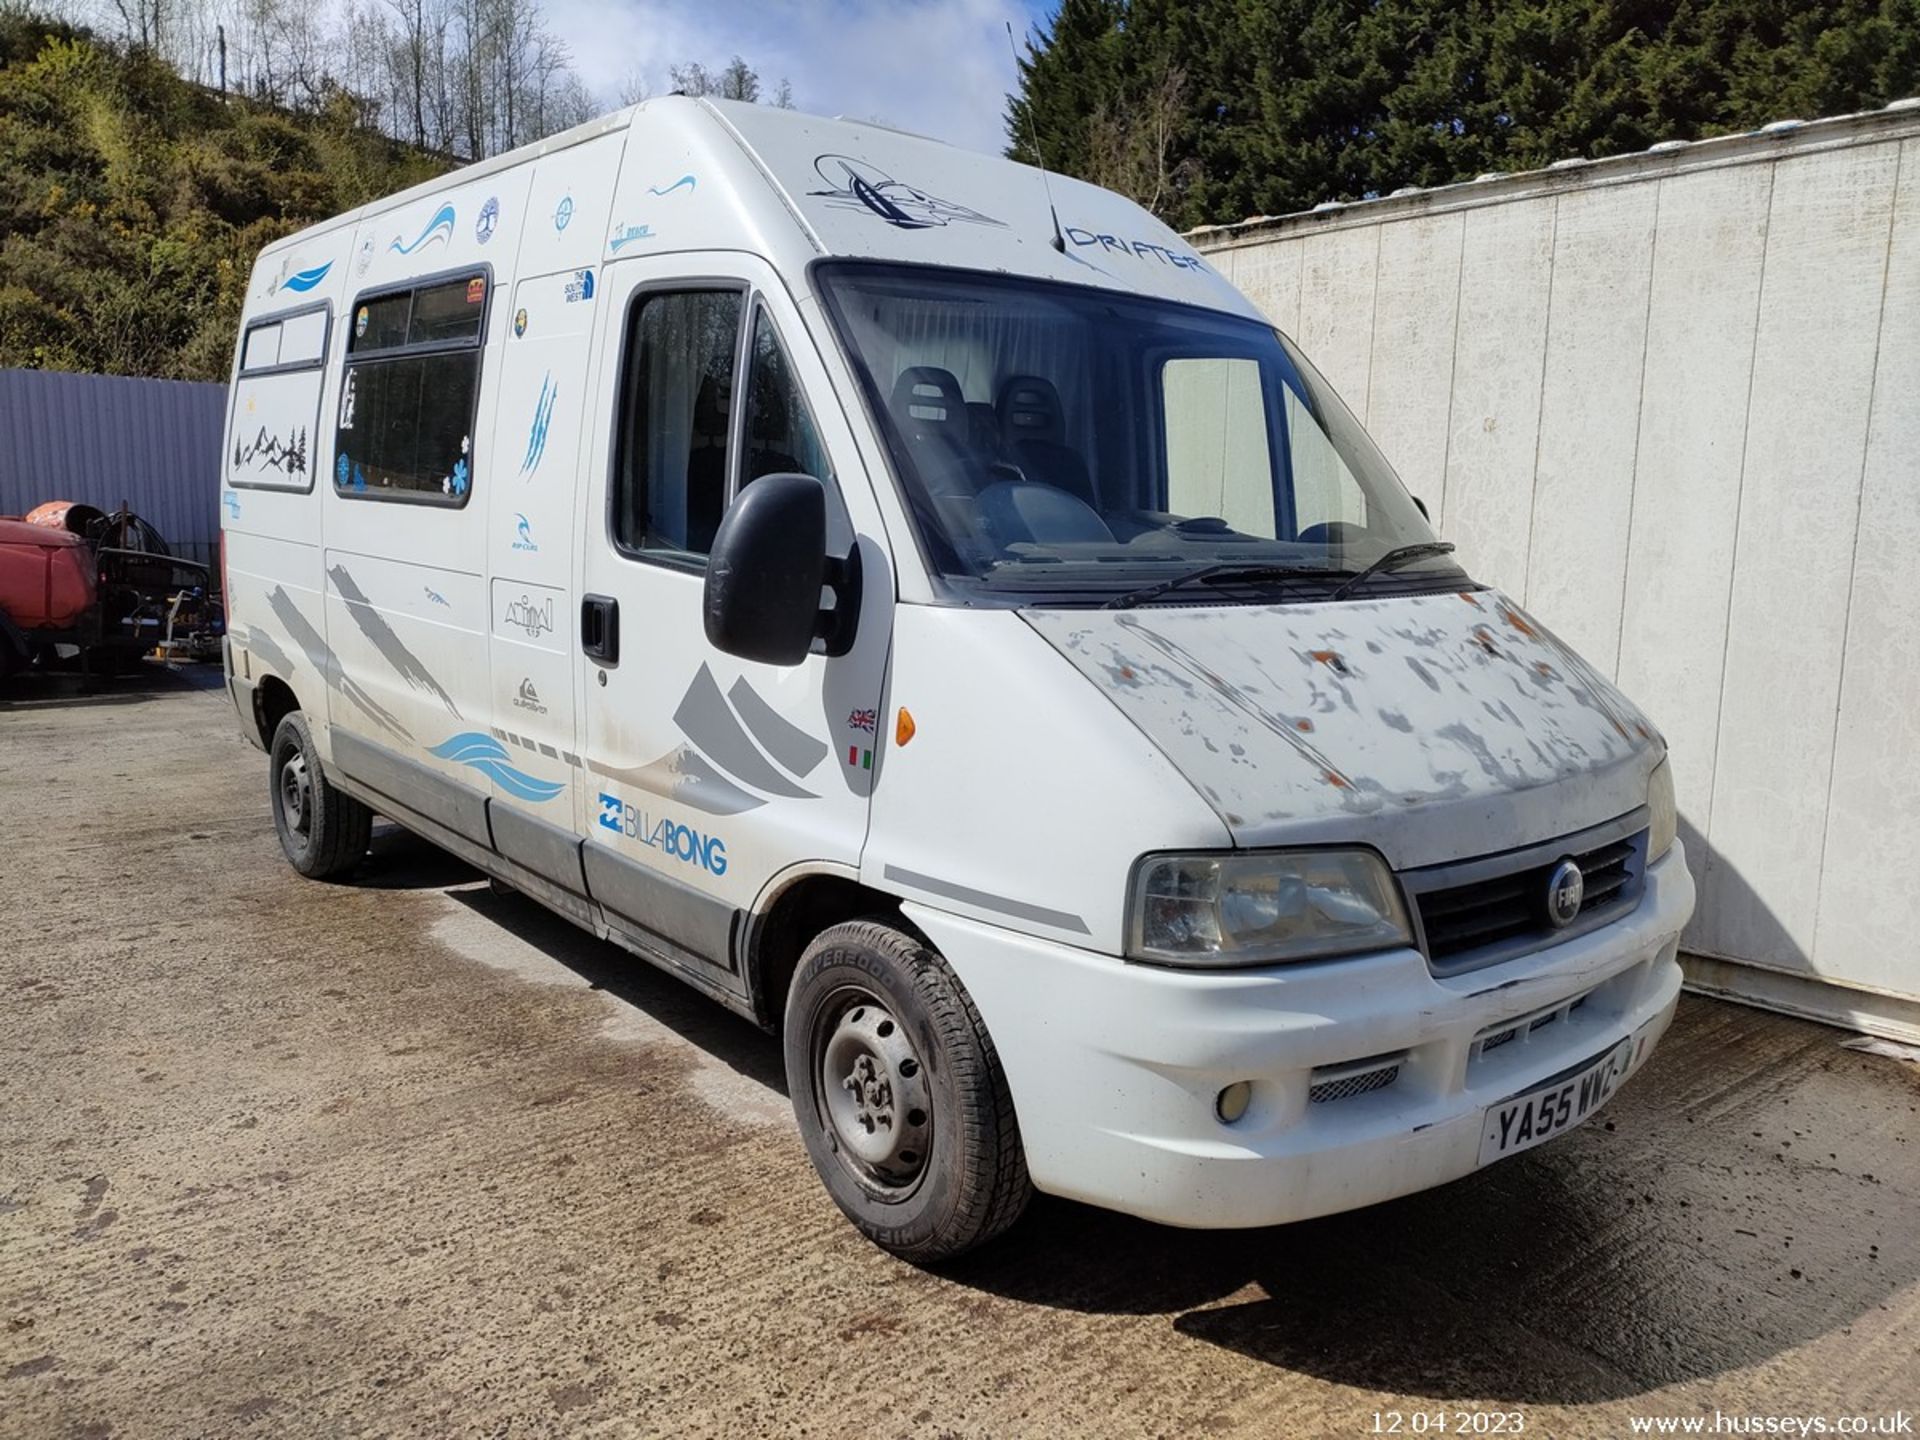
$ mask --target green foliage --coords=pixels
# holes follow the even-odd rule
[[[0,365],[187,379],[226,378],[246,282],[255,253],[270,241],[447,170],[447,162],[395,143],[361,124],[361,106],[336,91],[311,115],[290,115],[207,93],[147,54],[120,52],[58,23],[0,15]]]
[[[1351,199],[1543,165],[1570,156],[1600,157],[1642,149],[1660,140],[1739,132],[1779,118],[1809,118],[1871,108],[1920,91],[1920,0],[1349,0],[1062,0],[1052,23],[1030,43],[1007,117],[1010,155],[1032,161],[1035,135],[1049,166],[1127,191],[1178,227],[1300,210],[1328,198]]]

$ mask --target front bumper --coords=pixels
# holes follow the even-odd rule
[[[1460,976],[1437,979],[1417,950],[1251,971],[1183,971],[1138,965],[1014,933],[916,904],[905,907],[965,983],[994,1041],[1008,1077],[1034,1183],[1041,1190],[1177,1226],[1236,1227],[1283,1223],[1365,1206],[1453,1180],[1477,1169],[1484,1109],[1644,1031],[1643,1062],[1671,1020],[1681,982],[1676,943],[1695,900],[1679,843],[1648,871],[1641,904],[1612,925],[1550,948]],[[1384,1055],[1400,1057],[1397,1077],[1387,1087],[1318,1103],[1308,1097],[1316,1079]],[[1214,1111],[1219,1090],[1241,1079],[1252,1082],[1253,1104],[1237,1124],[1221,1124]],[[1522,1020],[1553,1016],[1495,1046],[1476,1044]]]

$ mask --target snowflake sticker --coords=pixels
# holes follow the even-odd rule
[[[457,497],[466,495],[469,484],[469,469],[466,459],[456,462],[448,483],[449,493]]]
[[[349,457],[343,452],[338,456],[336,464],[336,484],[342,487],[346,486],[350,472],[350,464]]]

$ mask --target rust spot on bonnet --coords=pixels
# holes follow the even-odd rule
[[[1543,661],[1535,663],[1534,668],[1537,673],[1544,678],[1552,679],[1557,678],[1557,673],[1551,665]]]
[[[1346,678],[1351,672],[1340,654],[1332,650],[1315,650],[1308,653],[1312,659],[1327,666],[1336,674]]]
[[[1323,771],[1323,779],[1331,786],[1342,789],[1350,788],[1350,783],[1347,779],[1331,769]]]
[[[1511,608],[1502,606],[1500,610],[1501,617],[1507,624],[1529,638],[1538,638],[1538,632],[1524,617]]]
[[[1476,626],[1471,633],[1472,642],[1487,655],[1497,658],[1500,654],[1485,626]]]
[[[1641,738],[1647,740],[1651,740],[1652,736],[1650,731],[1644,723],[1636,723],[1635,729]]]
[[[1295,720],[1294,725],[1297,730],[1303,733],[1309,733],[1313,731],[1314,727],[1313,722],[1309,719],[1305,717]]]
[[[1482,608],[1481,604],[1473,593],[1469,592],[1458,592],[1460,599],[1477,609]]]

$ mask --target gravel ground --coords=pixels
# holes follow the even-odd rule
[[[264,758],[241,741],[217,675],[152,673],[85,696],[72,681],[26,680],[0,699],[0,1436],[318,1435],[1369,1435],[1402,1419],[1403,1434],[1518,1411],[1528,1435],[1629,1435],[1632,1415],[1882,1415],[1920,1401],[1920,1067],[1838,1049],[1839,1031],[1690,999],[1656,1059],[1598,1121],[1551,1146],[1424,1197],[1289,1229],[1233,1234],[1182,1233],[1042,1199],[1007,1241],[938,1274],[912,1269],[865,1245],[824,1198],[797,1140],[772,1039],[404,834],[383,828],[356,884],[304,883],[280,859],[267,811]]]

